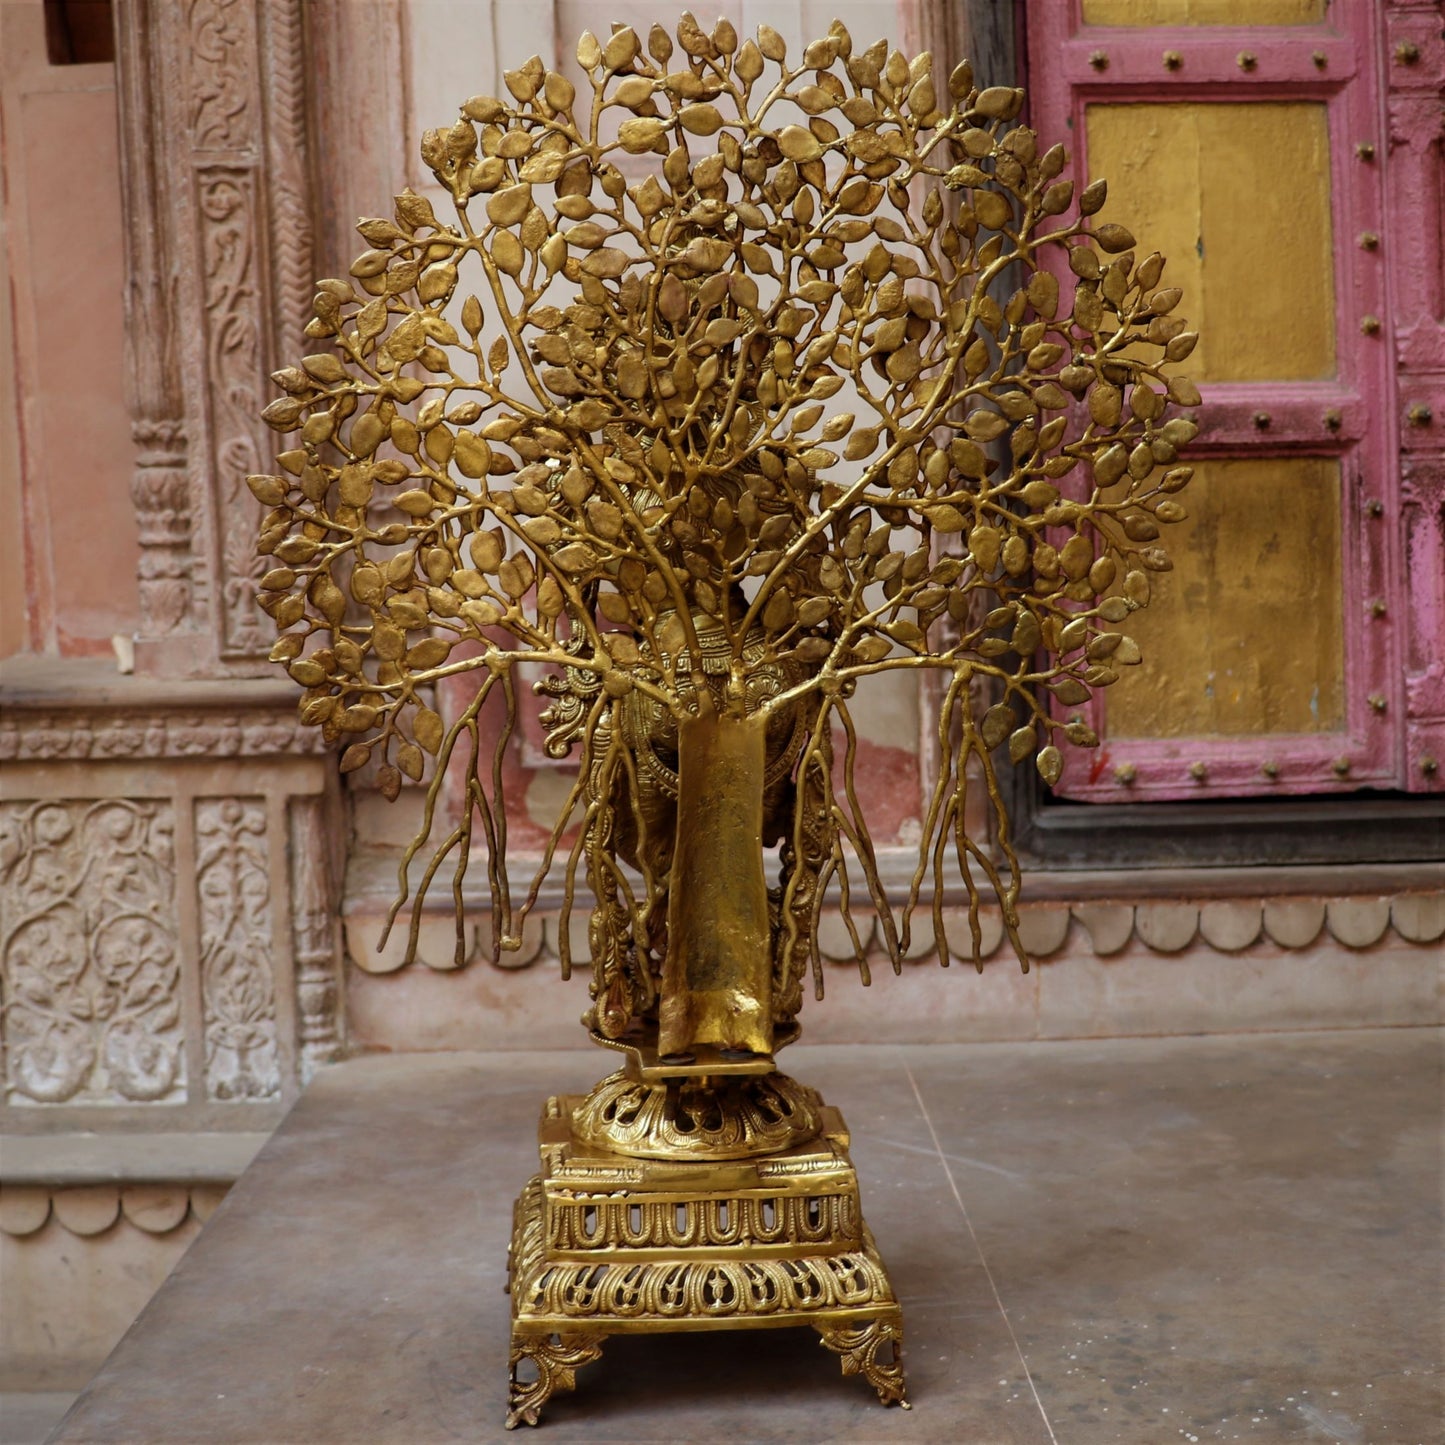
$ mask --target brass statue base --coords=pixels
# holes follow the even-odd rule
[[[574,1387],[577,1368],[600,1357],[602,1343],[610,1334],[810,1326],[840,1358],[844,1375],[860,1374],[884,1402],[905,1407],[901,1311],[861,1211],[843,1118],[810,1090],[774,1073],[735,1080],[699,1079],[689,1101],[685,1081],[636,1082],[622,1112],[623,1151],[595,1143],[602,1114],[617,1116],[625,1076],[615,1074],[587,1095],[549,1098],[538,1129],[542,1168],[517,1199],[508,1268],[513,1314],[507,1428],[537,1424],[551,1395]],[[752,1157],[644,1158],[639,1120],[665,1120],[668,1148],[690,1119]],[[754,1127],[779,1125],[777,1102],[817,1121],[812,1137],[782,1149],[770,1148]]]

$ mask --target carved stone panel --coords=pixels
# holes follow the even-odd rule
[[[178,709],[154,681],[113,681],[108,708],[81,709],[61,691],[9,689],[0,744],[0,1038],[4,1051],[1,1127],[27,1134],[57,1130],[260,1129],[274,1123],[313,1067],[340,1052],[336,851],[342,840],[334,766],[329,757],[292,755],[294,711],[273,709],[260,685],[234,681],[202,697],[194,684],[175,684],[194,701]]]
[[[189,128],[196,151],[223,151],[247,148],[255,143],[258,119],[252,97],[252,72],[259,58],[254,7],[248,0],[189,0],[185,7],[189,50],[189,88],[187,96]]]
[[[16,1104],[161,1103],[184,1099],[186,1080],[180,1005],[180,970],[175,906],[176,880],[173,809],[167,802],[115,798],[0,803],[0,958],[3,962],[4,1007],[0,1023],[5,1049],[7,1097]]]
[[[206,1092],[215,1099],[265,1099],[280,1094],[274,966],[269,927],[272,901],[267,863],[267,818],[264,803],[259,799],[207,798],[195,802],[196,872],[200,942],[199,958],[205,1041]]]
[[[256,417],[265,404],[262,388],[265,377],[259,298],[256,178],[248,168],[209,165],[198,170],[196,179],[204,280],[204,319],[211,447],[220,567],[218,578],[223,650],[252,654],[262,651],[264,619],[253,602],[260,563],[248,533],[255,523],[256,506],[242,479],[263,466]]]

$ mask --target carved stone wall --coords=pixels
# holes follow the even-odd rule
[[[345,822],[333,762],[296,722],[294,689],[269,675],[267,634],[254,604],[256,505],[243,481],[273,450],[259,413],[269,397],[268,371],[301,344],[314,280],[337,247],[332,188],[312,186],[317,144],[357,146],[345,132],[363,122],[400,136],[400,0],[357,6],[321,0],[117,0],[115,83],[125,247],[125,373],[135,451],[131,485],[139,548],[135,676],[120,678],[106,661],[66,662],[39,652],[6,660],[0,691],[0,967],[6,1127],[26,1132],[141,1126],[159,1110],[196,1128],[259,1128],[341,1044],[338,909]],[[391,147],[363,142],[365,190],[394,186]],[[40,6],[26,1],[10,32],[40,45]],[[37,456],[27,486],[43,491],[45,457]],[[359,95],[354,80],[365,74],[374,92]],[[48,545],[66,546],[63,526]]]
[[[79,1390],[173,1267],[226,1193],[226,1184],[159,1184],[139,1183],[54,1186],[0,1183],[0,1273],[6,1281],[6,1309],[0,1317],[0,1389]]]
[[[332,191],[348,192],[345,181],[312,186],[317,143],[367,157],[361,173],[386,196],[394,180],[401,45],[395,4],[289,0],[117,0],[117,61],[128,246],[127,326],[137,458],[132,492],[141,526],[142,669],[172,675],[257,674],[271,642],[253,600],[260,564],[252,544],[259,512],[243,477],[268,466],[274,441],[258,417],[271,394],[268,373],[298,351],[316,277],[339,259]]]
[[[5,1127],[22,1132],[79,1127],[141,1127],[161,1109],[187,1127],[255,1129],[269,1124],[315,1066],[338,1051],[335,836],[340,833],[334,763],[296,728],[285,684],[230,682],[196,696],[196,684],[160,684],[139,678],[113,681],[103,708],[52,685],[10,686],[0,744],[5,786],[0,811],[0,977],[4,984]]]
[[[6,1127],[21,1132],[153,1127],[260,1129],[292,1098],[308,1072],[340,1047],[336,913],[344,819],[332,761],[296,723],[294,691],[281,680],[244,681],[265,668],[268,642],[254,603],[256,507],[243,478],[263,465],[272,445],[260,418],[275,358],[299,345],[318,264],[311,174],[316,133],[303,0],[117,0],[115,84],[125,245],[125,371],[136,451],[131,486],[139,548],[135,677],[120,677],[107,664],[28,655],[6,661],[0,741],[5,803],[0,804],[0,967]],[[63,549],[84,518],[54,529],[51,547]],[[40,27],[38,4],[18,24]],[[44,456],[29,486],[43,490]]]
[[[50,620],[54,598],[104,513],[60,515],[56,466],[76,469],[61,426],[26,432],[15,516],[5,495],[0,520],[22,543],[28,628],[8,627],[0,676],[0,1126],[6,1132],[4,1220],[8,1285],[16,1274],[19,1335],[0,1344],[0,1378],[36,1387],[46,1372],[44,1340],[85,1377],[199,1225],[200,1207],[138,1216],[141,1183],[153,1194],[195,1177],[224,1185],[315,1071],[345,1047],[338,911],[348,823],[333,758],[296,719],[296,690],[265,661],[271,639],[254,604],[258,510],[243,477],[268,465],[274,438],[259,420],[279,358],[298,354],[316,276],[345,269],[362,194],[373,207],[401,188],[402,0],[115,0],[116,65],[89,68],[118,136],[125,324],[77,343],[73,311],[54,305],[52,264],[45,296],[25,297],[27,357],[82,356],[87,380],[124,373],[131,439],[130,490],[138,552],[133,598],[112,601],[110,631],[135,632],[134,675],[118,675],[104,628],[75,649]],[[13,73],[50,96],[41,0],[12,0],[0,21]],[[117,1275],[136,1281],[94,1340],[85,1331],[87,1280]],[[7,136],[0,159],[12,180],[33,152]],[[83,266],[65,272],[79,309],[94,308]],[[312,185],[319,145],[334,156],[322,185]],[[128,534],[105,554],[124,565]],[[115,593],[110,571],[91,585]],[[73,155],[76,135],[50,146]],[[90,1253],[76,1267],[76,1233]]]
[[[894,976],[879,929],[859,920],[873,984],[863,987],[842,920],[827,920],[819,933],[827,986],[823,1001],[808,1000],[801,1017],[805,1042],[950,1042],[1419,1025],[1444,1022],[1445,898],[1438,870],[1419,868],[1355,881],[1375,891],[1325,897],[1298,876],[1270,894],[1208,893],[1208,877],[1195,876],[1195,892],[1032,901],[1022,907],[1020,932],[1034,965],[1025,975],[1005,940],[997,911],[982,913],[982,974],[962,962],[943,971],[928,941],[920,937]],[[529,918],[520,949],[493,965],[485,922],[469,929],[464,963],[456,966],[452,921],[440,913],[427,916],[420,930],[417,961],[406,968],[397,942],[375,952],[382,916],[353,901],[347,920],[347,1014],[353,1047],[392,1050],[590,1047],[576,1020],[588,1003],[584,970],[561,982],[557,914]],[[574,957],[585,953],[584,913],[572,919]],[[951,935],[968,936],[960,909]]]

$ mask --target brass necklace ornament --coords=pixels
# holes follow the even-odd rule
[[[840,22],[793,63],[774,29],[743,42],[725,20],[706,33],[686,14],[675,32],[584,34],[575,52],[582,89],[535,58],[505,76],[510,98],[472,97],[452,127],[426,133],[421,154],[455,205],[449,218],[410,190],[359,229],[368,245],[346,278],[321,281],[308,334],[325,348],[282,371],[266,421],[298,439],[251,488],[263,505],[261,602],[281,634],[272,654],[304,688],[301,716],[343,747],[343,772],[374,764],[383,794],[426,779],[424,828],[405,853],[397,917],[417,854],[431,844],[410,922],[440,867],[450,864],[462,957],[461,888],[476,849],[485,854],[494,949],[513,949],[551,871],[563,873],[562,973],[579,876],[590,893],[591,1031],[624,1065],[585,1097],[549,1099],[540,1130],[542,1171],[521,1194],[510,1258],[513,1323],[510,1425],[529,1423],[613,1332],[808,1325],[888,1402],[903,1401],[900,1309],[866,1226],[838,1112],[774,1068],[775,1051],[795,1037],[805,977],[822,993],[819,918],[840,909],[869,982],[853,907],[862,889],[897,971],[920,905],[946,964],[945,862],[956,862],[977,961],[984,899],[996,900],[1017,956],[1019,882],[994,754],[1059,780],[1060,742],[1098,742],[1071,710],[1141,658],[1124,626],[1170,561],[1157,541],[1191,472],[1175,463],[1199,391],[1167,368],[1194,347],[1156,253],[1139,258],[1124,226],[1099,222],[1103,181],[1074,196],[1061,146],[1040,149],[1015,88],[976,89],[966,62],[946,78],[880,43],[859,51]],[[940,674],[935,761],[911,886],[895,913],[855,787],[854,690],[899,669]],[[549,753],[577,757],[575,780],[520,903],[509,880],[503,760],[518,718],[518,663],[547,666]],[[970,786],[986,792],[993,843],[965,830]],[[475,680],[453,717],[437,707]],[[448,817],[447,777],[465,797]]]

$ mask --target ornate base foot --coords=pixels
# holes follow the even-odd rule
[[[505,1429],[512,1430],[519,1424],[538,1426],[543,1407],[554,1393],[575,1389],[577,1368],[600,1358],[603,1335],[592,1333],[537,1335],[514,1333],[510,1355],[509,1398]],[[519,1367],[528,1362],[536,1370],[536,1379],[526,1380],[519,1378]]]
[[[905,1384],[902,1361],[902,1334],[901,1315],[894,1314],[861,1325],[839,1324],[820,1324],[817,1328],[824,1346],[840,1356],[843,1376],[860,1375],[874,1388],[883,1405],[898,1403],[903,1409],[911,1408],[905,1397]],[[890,1358],[880,1359],[885,1352]]]

